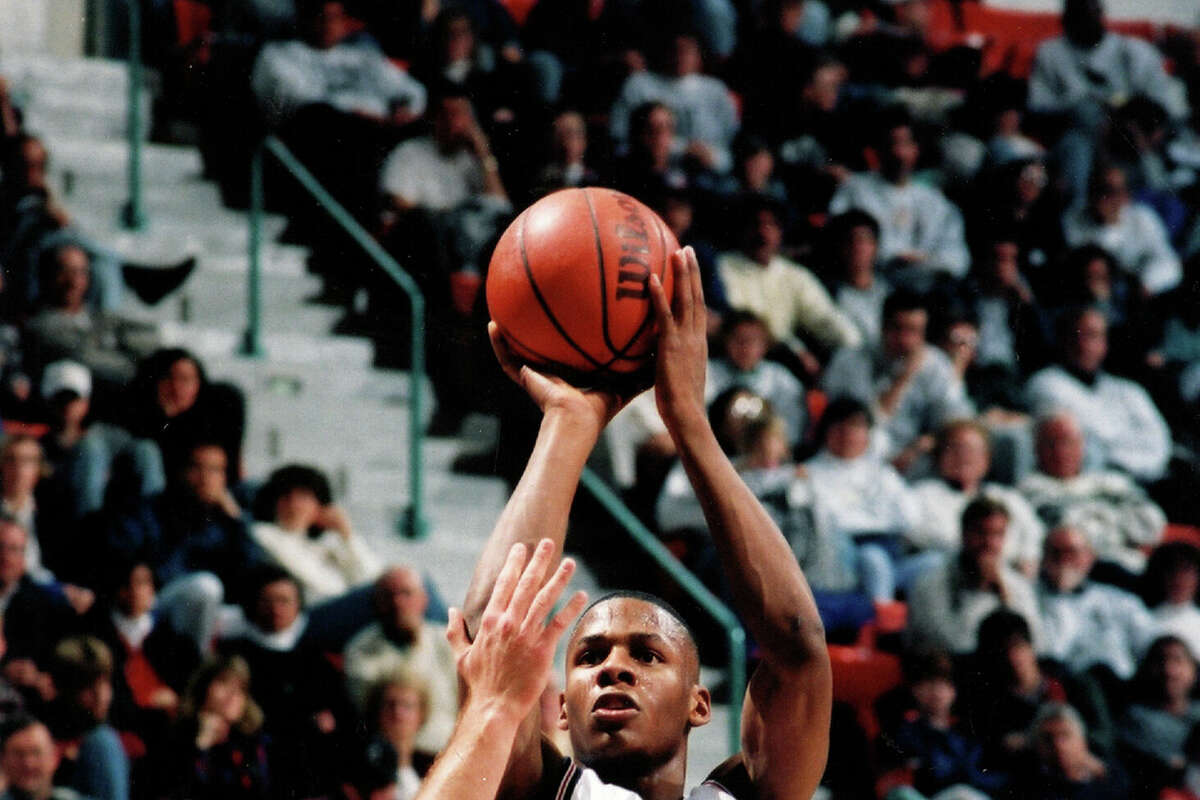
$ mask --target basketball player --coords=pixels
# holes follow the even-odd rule
[[[515,363],[494,325],[490,334],[503,367],[541,407],[544,417],[532,456],[477,565],[463,614],[452,609],[448,636],[456,649],[465,692],[457,727],[443,755],[427,777],[420,799],[680,800],[684,793],[688,731],[709,721],[712,699],[700,684],[697,645],[677,615],[652,598],[622,595],[603,598],[585,611],[568,640],[559,726],[569,732],[575,761],[566,760],[539,736],[538,698],[548,678],[555,644],[584,602],[578,593],[547,623],[547,615],[566,585],[574,565],[567,558],[546,578],[561,553],[568,513],[586,458],[623,399],[602,391],[584,391]],[[703,400],[706,358],[705,311],[696,257],[689,247],[672,255],[676,290],[672,305],[655,275],[649,280],[659,328],[656,385],[658,407],[703,507],[739,612],[763,655],[747,691],[742,718],[742,751],[717,767],[688,800],[809,800],[822,776],[828,748],[832,681],[823,630],[810,590],[785,539],[724,456],[707,421]]]

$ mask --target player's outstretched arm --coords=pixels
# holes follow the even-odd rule
[[[473,641],[469,640],[461,612],[451,608],[447,636],[456,653],[457,666],[464,693],[460,713],[451,739],[423,782],[418,799],[492,800],[497,797],[522,724],[537,705],[551,668],[556,644],[569,623],[582,609],[587,596],[577,591],[559,612],[550,617],[574,570],[574,563],[566,558],[552,571],[557,544],[547,538],[538,543],[527,565],[525,545],[513,545],[500,572]]]
[[[761,798],[810,798],[822,776],[828,750],[831,698],[831,676],[823,629],[812,594],[792,552],[775,523],[741,479],[719,446],[707,419],[703,399],[707,355],[705,310],[699,268],[691,247],[673,255],[675,297],[669,301],[658,278],[652,275],[650,287],[659,325],[656,388],[658,406],[701,505],[731,588],[734,605],[762,650],[763,660],[750,682],[742,718],[743,760]]]

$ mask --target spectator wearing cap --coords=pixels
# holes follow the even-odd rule
[[[898,289],[886,299],[883,309],[882,339],[878,347],[843,348],[833,356],[823,376],[822,387],[828,396],[851,396],[863,401],[876,413],[882,434],[879,445],[880,454],[893,460],[902,474],[933,446],[932,434],[948,420],[973,417],[974,409],[966,395],[963,383],[946,356],[926,341],[929,313],[926,301],[908,290]]]
[[[991,446],[988,431],[979,423],[969,420],[954,420],[939,431],[933,454],[936,475],[916,482],[911,489],[921,508],[921,521],[910,529],[906,538],[912,547],[922,550],[932,549],[952,554],[961,548],[961,516],[968,503],[981,495],[999,500],[1009,512],[1010,522],[1004,548],[1004,559],[1008,565],[1030,578],[1035,575],[1040,558],[1045,527],[1028,502],[1015,489],[985,480],[991,465]]]
[[[1131,572],[1140,573],[1145,565],[1144,547],[1156,544],[1161,538],[1167,520],[1162,511],[1128,475],[1111,469],[1085,470],[1085,434],[1072,413],[1060,410],[1038,420],[1035,431],[1036,471],[1025,476],[1017,487],[1049,527],[1067,526],[1082,531],[1099,559],[1116,564]]]
[[[1116,587],[1088,580],[1097,557],[1086,535],[1070,527],[1060,526],[1050,531],[1046,538],[1040,578],[1036,586],[1045,644],[1045,654],[1063,663],[1073,673],[1093,672],[1102,686],[1110,689],[1131,678],[1142,655],[1161,630],[1139,597]]]
[[[50,364],[43,370],[41,393],[50,412],[50,430],[40,439],[51,474],[49,480],[67,503],[66,509],[75,521],[103,508],[109,498],[117,506],[161,492],[165,485],[162,457],[156,444],[149,440],[135,438],[123,428],[90,419],[92,382],[90,370],[81,363],[63,360]]]
[[[1006,608],[1020,614],[1029,625],[1036,651],[1041,647],[1040,619],[1033,587],[1025,578],[1004,563],[1003,552],[1009,521],[1008,510],[997,501],[982,497],[969,504],[962,515],[962,548],[957,557],[917,578],[909,595],[909,616],[908,637],[913,645],[945,648],[957,655],[968,654],[976,648],[979,626],[985,617],[1000,608]]]
[[[782,211],[769,197],[753,196],[745,200],[739,212],[738,225],[739,249],[721,254],[716,264],[724,295],[730,307],[753,312],[765,321],[773,338],[782,346],[781,359],[795,364],[794,372],[811,376],[819,370],[819,363],[808,347],[808,342],[826,352],[845,347],[857,347],[862,341],[857,328],[837,307],[822,284],[810,271],[782,255],[783,231]]]
[[[927,291],[939,277],[963,278],[970,264],[961,212],[938,190],[913,179],[920,151],[907,115],[888,111],[878,123],[872,147],[879,164],[878,171],[855,173],[842,183],[830,200],[829,211],[835,214],[858,208],[872,215],[880,225],[879,255],[894,282]]]
[[[1182,276],[1181,260],[1171,244],[1167,231],[1160,218],[1150,206],[1131,200],[1126,172],[1118,166],[1108,165],[1097,168],[1089,183],[1086,202],[1068,211],[1063,220],[1065,242],[1073,248],[1094,243],[1111,253],[1123,271],[1135,279],[1144,295],[1157,295],[1170,290],[1179,284]]]
[[[1034,414],[1041,415],[1064,410],[1072,413],[1096,446],[1105,465],[1124,471],[1140,482],[1150,483],[1164,477],[1171,453],[1172,438],[1165,421],[1145,389],[1132,381],[1112,375],[1103,369],[1108,353],[1108,322],[1101,311],[1090,306],[1069,311],[1060,320],[1058,341],[1060,355],[1058,363],[1044,368],[1031,376],[1026,385],[1027,402]]]
[[[377,620],[350,640],[344,652],[344,667],[348,692],[360,708],[364,708],[370,686],[399,669],[404,669],[426,681],[430,690],[429,717],[415,740],[417,748],[431,752],[441,751],[453,729],[458,707],[458,683],[454,654],[439,628],[422,619],[429,601],[419,574],[410,567],[397,567],[386,572],[377,580],[375,598]]]
[[[59,751],[47,727],[32,716],[22,715],[9,721],[0,732],[0,769],[8,787],[0,796],[0,800],[89,800],[73,789],[56,785],[55,777],[61,759]]]
[[[832,294],[839,308],[859,328],[865,346],[878,347],[881,337],[883,306],[891,290],[890,282],[877,272],[878,245],[880,230],[875,218],[860,210],[852,209],[828,219],[825,228],[827,255],[827,275],[832,284]]]
[[[610,118],[610,133],[619,146],[625,146],[631,139],[631,116],[634,110],[650,102],[664,103],[672,110],[677,126],[671,149],[673,153],[686,156],[702,169],[722,173],[728,172],[732,165],[730,146],[739,128],[738,114],[728,88],[718,78],[704,74],[700,44],[695,35],[685,32],[664,34],[658,45],[658,63],[656,69],[635,72],[628,77],[611,109]]]

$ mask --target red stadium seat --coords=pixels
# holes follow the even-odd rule
[[[1184,542],[1200,548],[1200,528],[1188,525],[1169,523],[1165,528],[1163,533],[1162,542]]]
[[[5,420],[3,423],[3,433],[7,435],[25,435],[40,438],[46,434],[49,430],[49,426],[43,423],[34,423],[11,420]]]
[[[879,735],[879,725],[874,712],[874,704],[881,695],[899,685],[902,677],[900,661],[897,656],[861,646],[828,645],[832,665],[833,695],[834,700],[844,702],[854,708],[858,722],[871,742]]]
[[[197,0],[174,0],[174,9],[177,33],[177,43],[183,47],[187,47],[195,43],[211,31],[211,22],[212,12],[208,4]]]
[[[518,25],[523,25],[529,14],[539,0],[502,0],[502,4],[507,9]],[[552,0],[556,2],[561,0]]]

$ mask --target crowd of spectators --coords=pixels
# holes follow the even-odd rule
[[[816,593],[830,642],[901,667],[873,674],[852,713],[837,713],[826,786],[835,798],[1200,798],[1200,554],[1196,490],[1200,477],[1200,130],[1200,36],[1193,30],[1156,29],[1148,40],[1113,31],[1098,0],[1063,0],[1060,34],[1042,41],[1028,64],[965,25],[961,2],[918,0],[541,0],[515,18],[499,0],[209,0],[210,30],[186,47],[155,41],[170,113],[193,116],[207,170],[232,204],[244,197],[249,152],[263,131],[277,134],[344,207],[396,257],[426,292],[430,373],[439,405],[430,432],[453,435],[473,410],[503,414],[500,452],[457,461],[458,469],[523,465],[528,402],[510,396],[486,346],[482,289],[491,245],[518,209],[560,187],[603,185],[627,191],[654,207],[703,268],[712,339],[707,400],[722,445],[783,530]],[[0,449],[0,606],[3,612],[0,767],[14,796],[169,797],[410,797],[453,725],[457,689],[453,659],[439,631],[442,604],[417,567],[385,566],[336,505],[319,469],[286,464],[267,477],[241,474],[244,401],[237,388],[210,380],[194,355],[161,347],[155,330],[118,316],[124,289],[156,303],[192,269],[132,264],[74,230],[46,180],[48,153],[0,88],[2,137],[0,413],[13,424]],[[650,396],[640,396],[612,422],[598,458],[638,512],[718,594],[724,591],[701,513]],[[310,246],[325,300],[346,305],[348,326],[377,337],[382,361],[404,362],[404,298],[282,174],[268,174],[269,200],[290,217],[287,237]],[[835,698],[848,695],[835,657]]]

